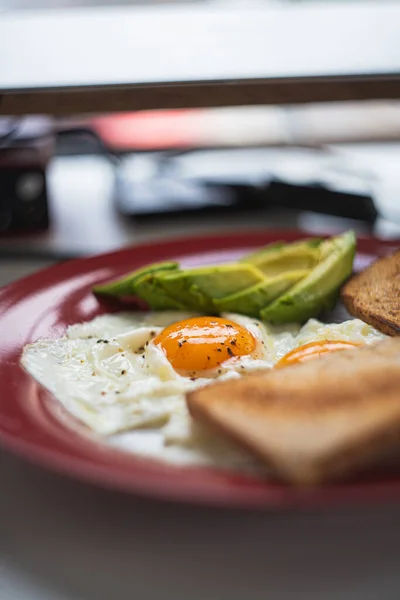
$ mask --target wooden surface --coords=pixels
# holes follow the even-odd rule
[[[47,113],[61,114],[150,108],[279,103],[400,97],[400,45],[397,40],[400,29],[400,5],[385,0],[374,3],[357,2],[290,5],[283,8],[214,8],[208,4],[185,6],[78,9],[72,10],[3,12],[0,19],[0,114]]]

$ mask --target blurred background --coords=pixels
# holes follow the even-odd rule
[[[189,234],[264,227],[298,228],[313,232],[331,232],[351,226],[361,233],[396,239],[400,232],[400,168],[400,100],[380,98],[373,100],[335,101],[221,107],[57,115],[43,114],[0,116],[0,256],[13,262],[13,272],[7,278],[53,261],[110,250],[145,240]],[[292,8],[316,6],[330,8],[347,4],[344,0],[206,0],[199,2],[188,0],[141,2],[124,0],[0,0],[0,19],[36,16],[78,14],[82,11],[114,10],[120,7],[141,10],[144,6],[154,8],[154,24],[161,4],[163,11],[185,5],[230,11],[239,9],[249,11],[266,7],[285,10],[289,20]],[[15,48],[16,53],[27,52],[32,39]],[[382,6],[379,0],[361,3],[366,6]],[[146,55],[139,58],[146,65]],[[8,58],[3,53],[4,67]]]

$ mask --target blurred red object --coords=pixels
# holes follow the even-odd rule
[[[118,150],[130,150],[134,149],[151,150],[170,148],[182,148],[194,146],[198,140],[199,122],[197,118],[204,111],[198,110],[167,110],[165,111],[147,111],[135,113],[125,113],[100,116],[90,120],[90,125],[103,141],[111,148]]]

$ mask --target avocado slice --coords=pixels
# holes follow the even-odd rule
[[[166,271],[177,270],[179,266],[177,262],[161,262],[148,265],[130,273],[119,279],[111,281],[107,283],[95,286],[93,290],[96,294],[120,297],[133,295],[133,288],[136,281],[145,275],[159,271]]]
[[[268,278],[263,282],[237,293],[214,301],[214,303],[219,312],[233,312],[247,315],[258,318],[261,310],[310,273],[310,270],[295,270],[280,274],[276,277]]]
[[[293,322],[303,322],[325,310],[331,308],[337,297],[340,287],[351,274],[354,260],[356,245],[356,238],[353,231],[348,231],[343,234],[325,241],[320,246],[321,259],[318,265],[303,279],[288,291],[260,311],[261,319],[267,322],[278,324]]]
[[[288,270],[298,270],[311,269],[317,265],[320,259],[320,250],[323,240],[318,238],[299,241],[288,244],[281,242],[271,244],[261,249],[242,258],[241,262],[252,264],[261,270],[266,277],[274,277],[279,275]]]
[[[157,280],[169,296],[183,302],[186,307],[199,311],[213,313],[217,312],[214,301],[220,298],[236,293],[263,282],[265,278],[259,269],[249,264],[233,263],[189,269],[171,273],[163,272],[155,274]]]
[[[157,275],[161,271],[150,271],[135,279],[132,288],[132,293],[146,302],[152,310],[183,310],[187,308],[187,304],[176,299],[170,296],[157,280]]]

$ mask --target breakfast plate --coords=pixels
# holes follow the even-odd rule
[[[258,247],[281,240],[292,241],[308,237],[297,232],[276,231],[272,232],[256,232],[183,239],[142,245],[103,255],[62,263],[11,284],[0,291],[0,321],[2,334],[0,341],[0,379],[2,386],[0,402],[0,445],[33,462],[88,482],[161,499],[220,506],[256,508],[323,505],[337,502],[375,500],[400,496],[400,470],[393,468],[369,473],[345,483],[330,484],[314,488],[300,489],[249,474],[203,466],[171,464],[135,454],[101,443],[80,425],[73,426],[51,394],[34,380],[19,363],[24,346],[43,338],[56,339],[63,335],[68,327],[117,310],[118,306],[92,295],[93,285],[116,278],[149,263],[175,259],[185,267],[221,263],[233,260]],[[355,271],[363,269],[378,257],[386,256],[398,247],[394,243],[371,238],[358,238]],[[339,307],[330,320],[344,320]]]

